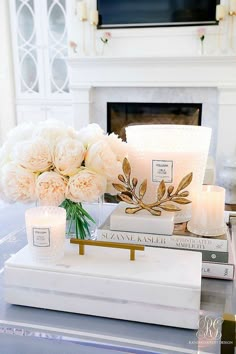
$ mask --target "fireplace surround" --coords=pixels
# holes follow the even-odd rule
[[[198,102],[202,104],[202,125],[213,129],[210,151],[210,155],[216,160],[217,168],[225,156],[232,155],[235,151],[234,125],[236,113],[236,56],[217,56],[135,57],[85,57],[69,59],[71,90],[73,94],[74,124],[77,129],[93,121],[98,123],[107,131],[106,117],[107,113],[107,102],[146,102],[189,103]]]

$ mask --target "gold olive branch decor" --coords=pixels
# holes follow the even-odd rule
[[[129,204],[135,205],[132,207],[126,207],[125,212],[129,214],[134,214],[144,209],[151,213],[152,215],[157,216],[161,215],[161,209],[170,212],[174,212],[182,210],[172,202],[182,205],[191,203],[191,201],[185,197],[189,196],[189,191],[182,191],[190,184],[192,180],[193,174],[192,172],[185,176],[180,182],[175,192],[174,191],[174,186],[170,185],[167,189],[164,180],[161,181],[157,189],[156,197],[156,201],[152,203],[148,204],[143,201],[143,198],[147,190],[147,178],[140,184],[138,192],[136,190],[138,183],[138,179],[134,176],[131,180],[131,167],[129,162],[127,158],[124,158],[122,167],[124,175],[120,174],[119,173],[118,178],[123,184],[113,183],[113,187],[120,193],[118,195],[121,200]]]

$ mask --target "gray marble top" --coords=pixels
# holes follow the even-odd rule
[[[7,205],[0,202],[0,334],[0,354],[36,354],[40,353],[71,354],[84,354],[91,353],[96,354],[141,353],[220,353],[220,341],[213,342],[206,338],[198,337],[196,331],[117,320],[75,314],[27,307],[12,305],[5,303],[3,295],[4,287],[4,263],[10,256],[18,251],[27,243],[24,226],[24,212],[28,205]],[[209,315],[213,318],[221,318],[223,313],[236,313],[236,297],[235,282],[209,279],[202,279],[201,316]]]

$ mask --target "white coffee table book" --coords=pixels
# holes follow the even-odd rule
[[[4,278],[5,282],[5,299],[8,303],[27,306],[120,319],[185,328],[194,329],[198,328],[198,322],[200,306],[201,278],[201,253],[153,248],[146,247],[144,251],[136,251],[135,261],[129,261],[129,250],[86,246],[84,256],[78,255],[78,246],[67,243],[65,257],[57,264],[40,264],[32,260],[27,246],[11,257],[5,264]]]

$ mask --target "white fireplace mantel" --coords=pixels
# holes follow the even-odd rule
[[[179,56],[175,57],[84,57],[69,59],[69,63],[71,71],[71,89],[85,86],[98,87],[123,87],[131,87],[135,86],[140,87],[151,87],[155,86],[164,87],[203,87],[236,86],[236,56]]]
[[[200,56],[142,57],[81,57],[69,59],[71,90],[73,94],[74,118],[74,126],[78,128],[92,122],[94,89],[105,88],[211,88],[217,88],[218,94],[217,110],[218,116],[217,136],[214,137],[216,141],[216,157],[217,163],[221,160],[224,155],[230,155],[236,152],[236,143],[234,134],[235,128],[236,106],[236,56],[209,56]],[[100,105],[106,106],[106,102],[99,102]],[[104,120],[107,120],[104,113]],[[103,112],[107,112],[104,107]]]

